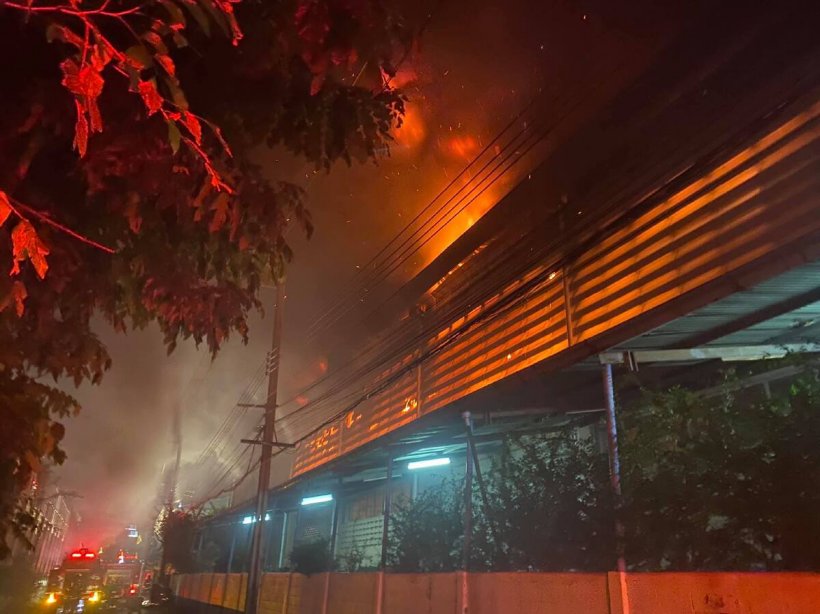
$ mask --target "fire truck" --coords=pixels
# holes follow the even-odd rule
[[[115,561],[102,562],[96,553],[86,548],[81,548],[70,553],[64,560],[61,566],[50,572],[45,596],[42,601],[42,611],[55,614],[67,614],[99,612],[105,611],[140,612],[140,585],[142,570],[142,564],[136,556],[120,552]]]
[[[126,612],[139,612],[141,601],[140,596],[144,565],[137,555],[120,550],[114,560],[104,564],[103,585],[103,593],[105,601],[111,606]]]

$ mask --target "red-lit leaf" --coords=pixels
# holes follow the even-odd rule
[[[171,95],[171,99],[174,105],[178,108],[184,110],[188,109],[188,103],[183,91],[180,86],[178,80],[172,76],[168,76],[163,79]]]
[[[219,4],[229,24],[231,31],[233,45],[237,46],[243,37],[243,34],[236,19],[231,1],[229,0],[219,0]]]
[[[210,21],[201,7],[197,4],[196,0],[189,0],[183,3],[185,7],[190,12],[200,27],[207,36],[210,36]]]
[[[0,312],[3,311],[13,303],[18,317],[22,317],[25,307],[24,303],[27,296],[27,291],[25,285],[19,280],[13,283],[9,292],[5,297],[0,298]]]
[[[230,209],[230,222],[231,226],[230,231],[230,240],[235,242],[238,232],[241,219],[241,215],[239,201],[238,199],[233,199]]]
[[[302,0],[299,5],[294,15],[294,21],[300,37],[304,42],[315,45],[321,45],[325,40],[330,30],[330,20],[329,9],[325,4],[314,2],[307,0]]]
[[[49,250],[42,241],[34,228],[27,220],[22,219],[15,227],[11,235],[14,262],[10,274],[15,275],[20,273],[19,263],[27,259],[31,262],[38,276],[43,279],[48,269],[48,265],[45,257],[49,254]]]
[[[225,193],[220,193],[213,202],[211,209],[214,213],[213,217],[209,226],[209,231],[212,233],[219,231],[225,224],[228,218],[229,195]]]
[[[98,70],[88,63],[80,68],[74,60],[68,59],[62,62],[61,67],[63,74],[62,84],[73,93],[78,96],[82,96],[91,99],[97,98],[102,92],[104,81]]]
[[[90,130],[93,132],[100,132],[103,130],[102,117],[98,106],[95,100],[90,99],[88,105],[88,116],[90,120]]]
[[[310,92],[311,96],[316,95],[321,89],[326,77],[326,73],[321,73],[314,75],[314,76],[311,82]]]
[[[184,27],[186,24],[186,20],[182,11],[177,4],[176,4],[171,0],[160,0],[160,2],[169,14],[171,27],[178,26]]]
[[[176,154],[179,149],[180,144],[181,140],[181,134],[177,125],[175,121],[168,121],[168,135],[169,143],[171,147],[173,153]]]
[[[224,151],[229,157],[233,157],[233,153],[230,147],[227,142],[224,138],[219,127],[212,123],[208,122],[208,124],[212,129],[214,134],[217,138]]]
[[[202,128],[198,119],[192,114],[186,111],[182,115],[182,121],[193,137],[196,144],[200,146],[202,138]]]
[[[112,57],[109,48],[103,44],[98,44],[92,47],[90,57],[91,63],[95,71],[101,72],[110,61]]]
[[[148,31],[143,35],[143,39],[145,40],[155,48],[158,54],[156,57],[159,58],[160,55],[167,55],[168,50],[162,39],[156,32]]]
[[[15,310],[18,317],[22,317],[25,307],[24,303],[27,296],[27,291],[25,285],[19,280],[13,283],[11,291],[11,295],[15,304]]]
[[[46,37],[48,42],[52,42],[55,40],[59,40],[73,45],[80,49],[83,47],[83,39],[71,30],[63,25],[52,23],[46,28]]]
[[[7,196],[5,192],[0,191],[0,225],[1,227],[8,218],[12,212],[12,209]]]
[[[88,124],[86,117],[85,109],[80,101],[75,99],[75,103],[77,114],[77,119],[75,127],[75,134],[73,144],[79,153],[80,157],[84,157],[87,150],[88,135],[89,131]]]
[[[128,64],[137,71],[151,67],[153,64],[153,60],[151,54],[144,45],[135,45],[128,48],[125,52]]]
[[[173,61],[169,55],[163,54],[157,54],[155,57],[156,61],[161,65],[168,75],[175,76],[175,65]]]
[[[164,101],[158,92],[154,81],[141,81],[138,86],[139,92],[148,111],[149,116],[159,111]]]
[[[140,230],[142,222],[142,219],[139,213],[139,201],[135,198],[129,201],[125,209],[125,215],[129,223],[129,227],[133,233],[138,234]]]

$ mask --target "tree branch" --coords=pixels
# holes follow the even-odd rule
[[[10,2],[4,0],[0,2],[0,7],[6,7],[30,13],[58,13],[80,17],[86,17],[96,15],[111,17],[120,17],[136,13],[142,10],[144,5],[140,4],[129,9],[125,9],[120,11],[111,11],[105,10],[110,2],[105,2],[102,7],[97,9],[79,10],[62,5],[35,6]]]
[[[32,208],[14,199],[12,209],[15,214],[22,219],[25,219],[18,209],[27,213],[33,216],[42,222],[49,225],[90,246],[110,254],[116,253],[115,249],[111,248],[82,235],[68,227],[52,219],[47,215]]]

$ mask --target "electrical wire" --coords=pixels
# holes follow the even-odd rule
[[[410,232],[417,223],[424,218],[440,199],[464,177],[470,174],[471,169],[486,153],[491,152],[507,131],[517,124],[535,104],[539,97],[533,97],[471,161],[414,216],[411,220],[360,269],[342,294],[331,301],[332,305],[314,321],[307,333],[312,339],[322,330],[327,329],[327,320],[333,317],[340,307],[349,302],[351,297],[357,297],[376,278],[380,277],[380,271],[384,264],[416,234],[428,224],[430,217],[422,224],[421,229]],[[476,174],[480,174],[487,167],[486,163]],[[458,187],[457,194],[469,183]],[[514,139],[520,136],[526,128],[515,135]],[[401,239],[405,233],[410,233],[402,242]],[[452,195],[443,206],[449,203],[453,197]]]

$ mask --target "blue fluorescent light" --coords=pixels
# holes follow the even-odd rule
[[[243,525],[247,525],[252,524],[254,520],[253,516],[247,516],[242,519],[242,523]]]
[[[450,461],[449,457],[438,457],[440,458],[435,458],[417,461],[409,462],[407,466],[408,470],[414,470],[440,466],[449,465]]]
[[[333,494],[324,494],[322,495],[312,496],[303,498],[301,502],[301,506],[305,506],[322,503],[329,502],[333,500]]]

